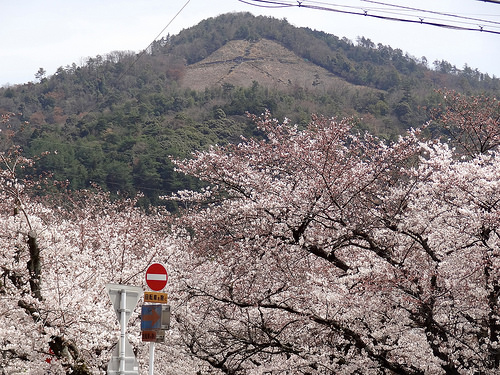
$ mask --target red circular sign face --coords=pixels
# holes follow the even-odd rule
[[[152,263],[148,268],[146,272],[146,281],[148,286],[154,291],[160,291],[166,286],[168,277],[167,272],[165,268],[162,264],[156,263]]]

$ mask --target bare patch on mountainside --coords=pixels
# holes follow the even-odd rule
[[[206,58],[198,63],[188,66],[184,77],[180,82],[181,86],[197,90],[202,90],[208,87],[213,87],[229,85],[248,87],[255,81],[264,86],[281,90],[288,88],[299,87],[308,89],[325,90],[348,86],[352,86],[326,70],[296,55],[279,44],[269,40],[261,39],[254,42],[243,40],[235,40],[229,42]]]

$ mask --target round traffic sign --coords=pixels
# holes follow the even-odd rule
[[[166,286],[168,277],[167,272],[165,268],[162,264],[156,263],[152,263],[148,268],[146,272],[146,281],[148,286],[154,291],[160,291]]]

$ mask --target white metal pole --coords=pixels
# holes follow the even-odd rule
[[[155,342],[150,342],[150,346],[149,353],[150,354],[149,359],[149,371],[148,375],[153,375],[154,371],[154,358],[155,346]]]
[[[124,375],[125,373],[125,364],[126,366],[125,360],[126,330],[126,290],[122,288],[120,295],[120,323],[121,327],[120,344],[119,356],[120,360],[120,367],[119,374]]]

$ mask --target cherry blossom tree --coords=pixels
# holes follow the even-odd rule
[[[468,96],[453,91],[440,92],[443,98],[443,103],[432,111],[434,118],[450,139],[450,141],[458,146],[464,154],[473,157],[479,153],[483,153],[496,148],[500,143],[500,102],[495,98],[484,95]]]
[[[469,150],[469,158],[464,158],[445,142],[420,140],[420,131],[413,131],[391,144],[365,134],[355,134],[353,119],[336,120],[318,117],[304,130],[265,116],[256,120],[265,136],[263,140],[245,139],[239,144],[213,148],[176,163],[179,170],[204,180],[208,185],[201,192],[183,191],[176,196],[187,206],[175,230],[192,258],[185,264],[183,278],[186,301],[180,308],[177,319],[185,344],[194,355],[225,374],[448,374],[497,373],[500,361],[499,281],[500,221],[500,164],[495,141]],[[485,139],[494,139],[497,127],[483,127]],[[443,123],[450,124],[452,114],[444,112]],[[453,127],[459,131],[467,125],[454,121]],[[478,115],[477,121],[491,121]]]

